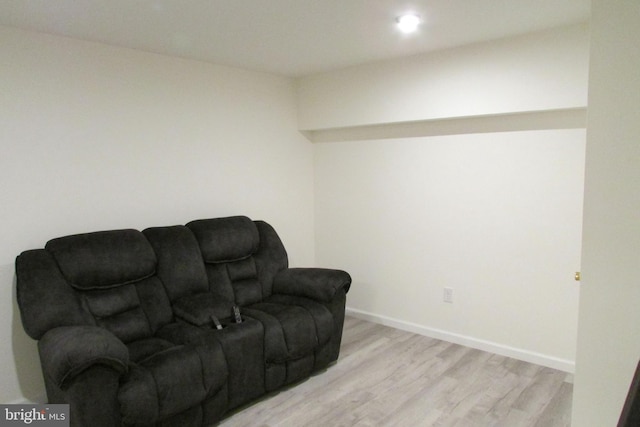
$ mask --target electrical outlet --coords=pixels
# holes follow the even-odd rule
[[[453,303],[453,289],[448,287],[445,287],[443,293],[443,301],[446,303]]]

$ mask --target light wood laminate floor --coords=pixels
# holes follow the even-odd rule
[[[361,320],[346,317],[340,357],[337,363],[309,379],[271,395],[233,414],[220,423],[219,427],[302,427],[379,426],[488,427],[493,426],[516,427],[570,427],[572,384],[566,382],[567,373]]]

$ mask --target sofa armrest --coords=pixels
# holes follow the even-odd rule
[[[330,302],[339,290],[343,289],[345,293],[349,290],[351,283],[351,278],[349,274],[344,271],[340,270],[316,268],[290,268],[279,272],[274,279],[273,290],[274,293],[305,297],[322,302]]]
[[[38,347],[44,372],[54,381],[57,386],[64,390],[75,376],[95,365],[106,365],[121,373],[127,372],[129,358],[129,352],[124,343],[106,329],[94,326],[66,326],[53,329],[47,332],[38,343]]]

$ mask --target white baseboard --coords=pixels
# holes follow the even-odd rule
[[[428,327],[410,322],[375,314],[352,308],[346,307],[346,314],[356,318],[369,321],[398,329],[465,346],[520,360],[555,369],[572,374],[575,373],[575,361],[568,360],[512,347],[497,343]]]

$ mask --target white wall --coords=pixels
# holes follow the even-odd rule
[[[580,269],[581,228],[585,132],[578,113],[584,114],[587,96],[588,33],[585,25],[395,61],[355,67],[299,80],[300,127],[311,130],[315,140],[334,141],[315,144],[316,192],[316,257],[318,265],[338,265],[350,272],[355,280],[348,298],[349,308],[356,314],[388,324],[570,371],[574,371],[579,289],[572,275]],[[445,304],[442,297],[444,287],[454,288],[454,304]],[[547,117],[559,118],[550,128],[544,128]],[[520,114],[529,110],[539,110],[545,113]],[[403,126],[408,119],[418,126]],[[477,113],[490,115],[478,120]]]
[[[0,341],[4,343],[0,352],[0,402],[39,397],[43,392],[35,344],[24,335],[15,306],[14,259],[22,250],[41,247],[48,239],[66,234],[124,227],[142,228],[160,225],[183,224],[191,219],[240,214],[269,221],[281,235],[294,265],[310,265],[314,262],[313,227],[313,152],[311,144],[297,131],[295,93],[291,80],[279,77],[0,27],[0,215],[0,281],[5,294],[0,300]]]
[[[582,285],[580,304],[579,331],[572,425],[578,427],[616,426],[640,353],[640,281],[638,275],[640,263],[640,78],[640,25],[640,2],[628,0],[613,1],[593,0],[592,5],[592,27],[589,93],[589,120],[587,134],[583,245]]]
[[[299,129],[311,130],[446,118],[574,108],[586,106],[587,96],[586,90],[588,73],[588,28],[584,24],[550,31],[447,50],[429,54],[347,68],[343,70],[314,75],[299,79]]]
[[[585,130],[552,130],[316,144],[316,250],[318,265],[338,265],[350,272],[354,280],[348,299],[349,308],[366,317],[426,334],[571,371],[573,367],[577,329],[578,289],[572,274],[579,269]],[[454,288],[454,304],[443,303],[443,287]]]

